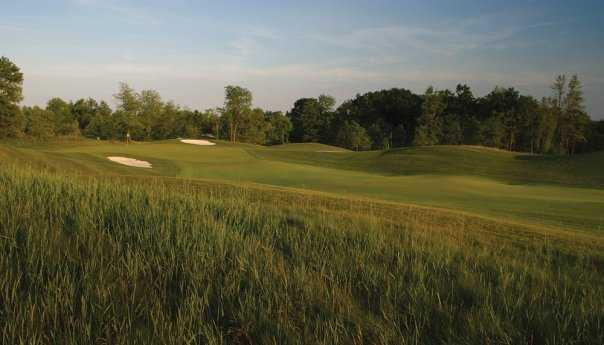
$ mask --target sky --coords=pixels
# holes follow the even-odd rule
[[[126,82],[136,89],[153,89],[182,106],[201,110],[222,105],[225,85],[240,85],[253,91],[254,105],[269,110],[288,110],[298,98],[330,94],[340,103],[360,93],[400,86],[421,93],[430,85],[439,89],[452,88],[459,83],[469,84],[477,96],[485,95],[496,86],[512,87],[538,98],[552,94],[549,86],[558,74],[577,74],[583,83],[588,113],[595,119],[604,119],[604,1],[515,1],[348,0],[344,1],[284,1],[100,0],[0,1],[0,55],[6,56],[18,65],[24,73],[24,105],[44,105],[52,96],[71,100],[90,97],[114,103],[113,96],[120,82]]]

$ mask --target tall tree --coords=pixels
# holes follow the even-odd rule
[[[354,121],[345,121],[339,130],[336,137],[336,143],[341,146],[357,151],[370,149],[371,145],[371,141],[364,128]]]
[[[391,89],[372,92],[357,96],[353,99],[345,102],[338,108],[336,123],[339,127],[345,120],[353,120],[366,129],[371,137],[373,147],[383,149],[412,145],[417,120],[421,114],[422,97],[406,89]],[[332,133],[337,133],[337,129],[331,129]]]
[[[457,116],[449,115],[444,118],[442,124],[442,128],[441,141],[440,139],[441,144],[452,145],[458,145],[463,143],[464,134],[461,122]]]
[[[267,139],[269,144],[283,144],[288,142],[289,138],[289,134],[292,129],[292,124],[288,117],[285,116],[281,111],[273,112],[269,111],[265,113],[266,120],[270,126],[268,126]]]
[[[422,114],[418,120],[418,124],[415,131],[414,142],[415,145],[433,145],[438,144],[442,131],[442,120],[440,116],[446,107],[442,93],[434,90],[435,89],[429,86],[424,95],[424,101],[422,107]]]
[[[160,93],[154,90],[142,90],[138,96],[140,111],[140,120],[145,132],[145,138],[152,138],[153,136],[152,129],[162,125],[163,120],[162,115],[164,109],[164,105]]]
[[[265,120],[265,114],[263,110],[259,108],[255,108],[248,113],[242,120],[239,130],[239,141],[257,144],[265,144],[268,124]]]
[[[559,75],[554,82],[551,87],[551,88],[554,92],[554,97],[556,106],[561,109],[562,109],[563,105],[563,101],[566,93],[566,76],[564,75]]]
[[[55,127],[57,135],[75,135],[79,134],[79,126],[78,122],[72,113],[72,106],[68,103],[60,98],[56,97],[48,101],[47,105],[46,110],[54,113],[54,117],[56,122]]]
[[[498,148],[502,148],[506,147],[506,130],[502,119],[504,116],[504,114],[495,112],[481,123],[481,132],[480,136],[482,140],[480,144],[486,146]]]
[[[46,140],[55,136],[56,134],[57,117],[55,113],[49,110],[35,106],[33,107],[24,107],[23,112],[25,120],[25,132],[27,135],[36,139]]]
[[[225,100],[223,117],[227,124],[228,128],[228,133],[230,141],[234,142],[237,141],[241,125],[246,117],[250,115],[252,104],[252,95],[249,90],[238,86],[227,86],[225,89]]]
[[[86,99],[80,99],[70,105],[71,112],[78,123],[80,130],[84,130],[89,124],[95,115],[99,108],[99,105],[97,101],[91,98]]]
[[[118,104],[118,109],[130,115],[139,115],[141,109],[140,96],[137,92],[126,83],[120,83],[119,90],[114,96]]]
[[[0,57],[0,138],[18,136],[21,132],[23,124],[20,109],[18,105],[23,98],[22,91],[23,75],[18,67],[6,57]]]
[[[105,139],[114,138],[114,129],[112,115],[112,111],[108,104],[104,101],[101,101],[89,122],[84,131],[85,135],[94,138]]]
[[[303,98],[296,101],[291,111],[287,114],[292,124],[292,140],[302,142],[322,142],[326,143],[330,141],[331,137],[331,125],[335,116],[333,109],[335,102],[333,97],[326,95],[321,95],[317,98]]]
[[[576,150],[576,146],[580,143],[586,140],[585,134],[587,126],[589,123],[589,118],[585,110],[582,85],[577,75],[573,75],[568,84],[568,89],[564,101],[564,106],[562,118],[562,124],[564,127],[564,139],[563,139],[565,150],[568,154],[574,154]]]
[[[212,133],[216,139],[220,139],[221,135],[220,134],[220,128],[221,120],[220,115],[223,111],[219,108],[214,108],[216,109],[207,109],[205,112],[206,115],[208,120],[208,128],[207,126],[208,131],[205,133]]]
[[[582,85],[577,75],[573,75],[568,82],[566,76],[559,75],[552,86],[555,103],[553,109],[558,120],[557,134],[558,148],[558,152],[566,154],[573,154],[576,150],[577,145],[586,140],[586,130],[589,123],[589,117],[585,111]]]

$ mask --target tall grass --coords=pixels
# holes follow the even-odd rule
[[[0,343],[9,344],[459,344],[604,344],[604,240],[598,236],[514,225],[442,211],[284,191],[150,179],[99,179],[47,173],[0,164]]]

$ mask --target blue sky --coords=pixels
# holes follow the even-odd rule
[[[297,98],[331,94],[340,102],[357,94],[384,88],[403,87],[419,92],[432,85],[438,88],[452,88],[458,83],[468,83],[479,96],[498,86],[512,86],[537,97],[550,95],[549,85],[558,73],[578,74],[583,82],[589,112],[593,118],[604,119],[604,2],[598,1],[378,1],[187,1],[183,0],[161,1],[74,0],[42,1],[19,0],[3,2],[0,14],[0,54],[8,57],[20,66],[25,74],[25,104],[42,104],[55,95],[69,100],[89,96],[111,102],[120,80],[138,89],[156,89],[166,98],[192,108],[205,109],[223,104],[223,87],[232,83],[252,89],[255,104],[267,109],[288,110]]]

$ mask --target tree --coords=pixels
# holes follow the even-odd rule
[[[22,92],[23,75],[18,67],[6,57],[0,57],[0,138],[7,137],[13,137],[18,136],[21,132],[23,123],[20,109],[18,105],[23,100]]]
[[[521,108],[523,120],[519,138],[519,149],[523,151],[528,151],[532,153],[545,153],[550,151],[553,143],[557,122],[551,106],[552,102],[548,99],[543,99],[539,104],[531,97],[522,96]]]
[[[269,112],[271,111],[265,113],[265,118],[268,123],[267,134],[267,140],[269,144],[283,144],[288,142],[289,138],[289,134],[292,129],[292,124],[289,118],[279,111],[275,112]]]
[[[335,116],[333,109],[335,102],[334,98],[328,95],[321,95],[317,98],[303,98],[296,101],[293,108],[288,112],[287,116],[290,120],[292,124],[291,140],[301,142],[320,142],[327,143],[331,141],[333,136],[331,132],[333,123]]]
[[[604,150],[604,119],[599,121],[590,121],[586,135],[586,141],[582,144],[581,148],[582,152],[600,151]]]
[[[252,95],[250,91],[242,87],[236,86],[227,86],[225,89],[225,100],[223,117],[228,127],[228,133],[230,141],[234,142],[237,141],[240,129],[245,117],[250,115],[252,104]]]
[[[551,88],[554,92],[555,105],[560,109],[562,109],[563,105],[563,101],[566,93],[566,76],[564,75],[559,75],[554,82],[551,87]]]
[[[483,121],[481,128],[481,132],[480,136],[482,140],[482,144],[486,146],[498,148],[502,148],[505,146],[504,142],[505,142],[506,131],[502,120],[503,114],[499,113],[494,113],[489,117]]]
[[[450,115],[444,118],[442,125],[442,136],[440,140],[441,144],[454,145],[458,145],[463,143],[464,135],[460,120],[455,116]]]
[[[544,98],[539,105],[539,123],[537,133],[537,142],[535,150],[540,153],[551,153],[554,147],[559,119],[554,100],[548,98]]]
[[[82,130],[86,129],[97,112],[99,108],[99,103],[95,100],[91,98],[86,99],[80,99],[70,105],[70,109],[71,113],[78,123],[79,129]]]
[[[51,138],[56,135],[56,124],[57,122],[55,113],[49,110],[46,110],[36,106],[32,107],[24,107],[23,112],[25,119],[25,133],[30,136],[37,139],[46,140]]]
[[[354,121],[345,121],[341,128],[339,130],[336,137],[337,144],[343,147],[345,147],[356,151],[369,149],[371,146],[371,140],[367,134],[364,128]]]
[[[320,107],[321,114],[325,114],[329,112],[333,111],[333,108],[336,102],[334,98],[329,95],[323,94],[319,96],[317,100]]]
[[[138,96],[138,100],[140,109],[140,120],[144,130],[144,136],[148,139],[153,138],[152,128],[162,126],[161,122],[163,122],[162,113],[164,109],[164,105],[160,93],[154,90],[142,90]]]
[[[566,77],[562,75],[557,78],[552,87],[556,101],[555,108],[558,118],[558,148],[559,152],[571,155],[575,152],[577,145],[586,140],[586,129],[589,122],[589,117],[585,111],[582,85],[577,75],[573,75],[567,85],[566,83]]]
[[[214,136],[216,139],[220,139],[220,127],[221,121],[220,114],[222,113],[222,109],[218,108],[214,109],[207,109],[205,113],[206,115],[207,113],[208,125],[208,129],[209,129],[208,133],[211,132]]]
[[[156,119],[152,122],[151,135],[152,139],[157,140],[162,140],[177,136],[177,124],[179,115],[181,110],[173,101],[169,101],[159,110],[161,114],[158,114]]]
[[[85,135],[90,137],[104,139],[108,139],[114,137],[114,131],[112,117],[112,110],[106,102],[102,101],[98,106],[93,116],[90,120],[84,131]]]
[[[303,98],[296,101],[292,109],[288,114],[293,127],[292,136],[292,140],[300,142],[319,142],[321,139],[321,133],[325,123],[322,117],[322,111],[325,105],[321,105],[317,99],[313,98]]]
[[[117,109],[126,113],[130,115],[139,115],[141,108],[140,95],[132,88],[126,83],[120,83],[119,90],[114,96],[118,104]]]
[[[564,101],[565,105],[563,113],[563,119],[562,123],[566,126],[565,131],[566,152],[571,155],[575,153],[577,144],[584,142],[586,138],[585,134],[587,126],[589,123],[589,117],[586,113],[584,103],[582,85],[577,75],[573,75],[568,84],[568,90]]]
[[[245,142],[257,144],[265,144],[266,140],[266,136],[268,124],[265,120],[265,114],[263,110],[259,108],[255,108],[249,112],[242,120],[239,131],[240,133],[240,141]]]
[[[440,117],[446,106],[443,95],[442,93],[436,91],[430,86],[426,91],[424,97],[424,102],[422,106],[422,114],[419,119],[415,132],[414,140],[414,144],[421,146],[438,144],[442,129],[442,121]]]
[[[524,120],[519,110],[520,106],[520,93],[513,88],[505,88],[497,86],[493,91],[480,100],[480,106],[483,116],[491,117],[494,115],[499,118],[505,134],[504,141],[505,145],[501,147],[511,151],[516,148],[516,143],[523,120]]]
[[[54,98],[49,100],[47,104],[46,110],[54,113],[54,117],[56,122],[55,127],[55,131],[57,135],[79,135],[79,126],[78,122],[72,113],[71,109],[72,109],[71,105],[60,98]]]
[[[379,149],[412,145],[416,126],[421,113],[422,98],[407,89],[391,89],[372,92],[357,96],[353,99],[345,102],[338,108],[335,123],[339,128],[348,119],[356,122],[368,131],[372,141],[372,146]],[[332,133],[338,133],[337,128],[330,128]]]

